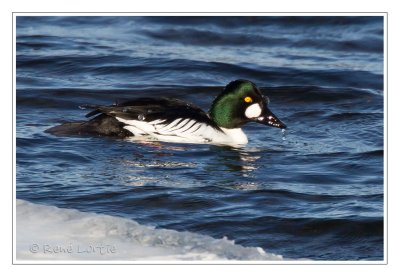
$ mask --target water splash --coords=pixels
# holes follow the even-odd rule
[[[285,141],[286,141],[286,129],[281,129],[282,135],[282,140]]]
[[[138,118],[140,121],[144,121],[145,119],[145,115],[141,114],[140,115],[139,113]]]

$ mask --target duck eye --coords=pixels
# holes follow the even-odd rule
[[[250,96],[246,96],[244,99],[244,100],[246,103],[250,103],[254,101],[253,100]]]

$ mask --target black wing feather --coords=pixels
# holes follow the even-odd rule
[[[85,117],[90,117],[102,113],[114,117],[118,117],[129,120],[135,120],[140,119],[148,122],[153,121],[158,119],[165,120],[164,124],[168,124],[179,118],[188,119],[192,119],[198,122],[205,123],[219,130],[220,128],[209,117],[202,109],[192,104],[177,99],[163,98],[137,98],[139,99],[125,101],[120,103],[108,106],[85,105],[80,107],[84,108],[93,109],[93,111],[89,112]]]

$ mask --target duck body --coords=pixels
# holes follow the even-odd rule
[[[158,141],[184,143],[238,145],[245,144],[249,141],[240,127],[249,121],[253,121],[280,128],[287,128],[279,119],[268,110],[266,100],[253,83],[243,80],[238,80],[230,83],[214,101],[209,113],[190,103],[181,100],[165,98],[140,98],[119,103],[109,106],[85,105],[81,108],[93,109],[85,116],[92,119],[87,121],[67,123],[48,129],[47,132],[57,135],[89,135],[123,137],[133,140]]]

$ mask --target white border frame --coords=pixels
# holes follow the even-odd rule
[[[274,12],[270,13],[258,12],[151,12],[137,12],[133,13],[119,12],[16,12],[12,12],[12,64],[13,68],[12,83],[12,117],[13,121],[12,126],[13,167],[12,210],[13,227],[12,232],[12,263],[19,265],[33,264],[46,265],[60,265],[64,264],[69,265],[94,264],[109,265],[120,264],[153,265],[261,265],[335,265],[383,265],[388,264],[388,161],[388,12]],[[384,74],[384,126],[384,259],[381,261],[278,261],[177,261],[117,261],[74,261],[16,260],[16,215],[15,213],[16,207],[16,138],[15,134],[16,130],[16,61],[15,57],[16,53],[16,16],[382,16],[384,20],[384,66],[383,70]]]

